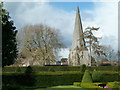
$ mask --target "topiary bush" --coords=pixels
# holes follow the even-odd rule
[[[92,83],[92,80],[89,70],[86,70],[82,79],[82,83]]]
[[[86,65],[84,63],[80,68],[81,73],[82,72],[85,72],[86,68]]]
[[[31,66],[28,66],[25,71],[24,73],[25,81],[25,85],[29,86],[33,86],[35,83],[35,79],[33,70]]]

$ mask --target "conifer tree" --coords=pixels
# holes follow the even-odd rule
[[[15,60],[15,59],[17,56],[17,48],[16,37],[17,31],[15,26],[14,25],[12,20],[10,20],[9,12],[3,8],[3,3],[0,3],[1,16],[3,17],[0,17],[2,25],[2,65],[3,67],[9,65],[13,64]]]

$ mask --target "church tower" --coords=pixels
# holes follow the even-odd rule
[[[82,25],[80,14],[79,7],[77,7],[76,14],[75,22],[73,35],[72,48],[70,49],[69,56],[69,64],[73,66],[78,66],[84,64],[88,65],[86,66],[91,66],[91,61],[89,55],[89,53],[86,47],[85,46],[85,42],[83,34],[83,30]]]

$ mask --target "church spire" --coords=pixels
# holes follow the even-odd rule
[[[79,7],[77,7],[76,14],[75,24],[74,27],[73,40],[72,45],[72,49],[74,49],[78,47],[79,48],[83,46],[85,46],[85,40],[84,42],[83,32],[81,19],[80,14]]]
[[[78,6],[76,10],[76,15],[74,29],[73,35],[72,48],[70,49],[69,60],[69,64],[73,66],[83,65],[84,64],[88,66],[91,66],[92,62],[91,64],[91,61],[88,50],[87,49],[85,46],[85,42],[83,34],[82,21],[81,23],[80,11]],[[81,48],[82,51],[80,51]]]

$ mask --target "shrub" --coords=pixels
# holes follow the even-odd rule
[[[77,82],[81,81],[82,77],[83,77],[83,73],[77,72],[48,72],[44,73],[37,73],[36,76],[37,80],[36,78],[36,86],[45,86],[43,87],[50,86],[65,85],[73,85],[73,82]]]
[[[33,86],[35,83],[35,79],[33,70],[30,65],[29,67],[28,65],[27,69],[26,69],[24,74],[25,78],[26,82],[25,80],[25,85],[29,86]]]
[[[118,69],[120,66],[96,66],[98,67],[94,66],[90,67],[90,66],[86,68],[89,69],[87,70],[94,71],[95,68],[97,71],[120,71]]]
[[[51,72],[55,72],[54,68],[49,68],[48,71]]]
[[[94,70],[92,74],[92,80],[95,82],[100,82],[102,77],[103,73],[99,72],[95,70]]]
[[[16,71],[17,72],[22,72],[21,67],[18,67]]]
[[[16,84],[15,79],[15,75],[12,73],[2,73],[2,84],[7,85],[12,85]]]
[[[73,85],[73,82],[77,82],[81,81],[82,77],[83,77],[83,73],[74,71],[75,72],[71,71],[73,72],[42,72],[31,74],[31,77],[34,77],[33,80],[29,80],[31,79],[30,77],[26,77],[24,73],[3,73],[3,81],[2,83],[6,85],[8,84],[11,85],[16,84],[24,86],[30,86],[27,84],[31,84],[29,82],[34,80],[35,77],[35,83],[31,82],[35,85],[33,86],[46,87],[50,86],[63,85]]]
[[[100,71],[93,71],[92,76],[93,82],[109,82],[120,81],[118,77],[120,76],[120,74],[118,72],[114,72]]]
[[[85,72],[86,68],[86,65],[84,63],[80,68],[81,73],[82,72]]]
[[[108,82],[107,85],[109,88],[120,88],[120,82]]]
[[[24,72],[26,68],[27,67],[19,67],[11,66],[7,66],[2,68],[2,72],[16,72],[18,68],[20,68],[22,73],[23,72]]]
[[[28,66],[25,71],[25,75],[29,75],[33,73],[33,70],[31,66]]]
[[[14,85],[2,85],[2,89],[5,90],[23,90],[20,86]]]
[[[98,84],[90,83],[81,83],[81,87],[84,88],[98,88]]]
[[[80,86],[81,83],[79,82],[74,82],[73,85],[76,86]]]
[[[89,70],[86,70],[82,79],[82,83],[92,83],[92,80]]]

